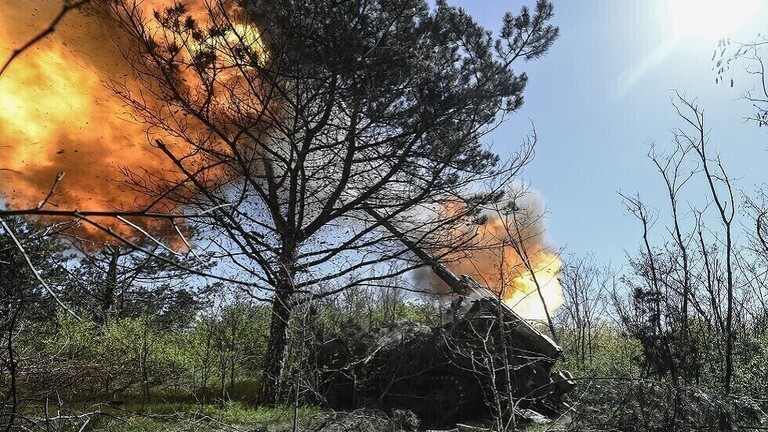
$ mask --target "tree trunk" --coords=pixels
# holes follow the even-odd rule
[[[118,265],[120,256],[120,249],[116,246],[111,246],[108,249],[111,254],[102,296],[102,303],[101,307],[102,317],[101,317],[103,326],[107,324],[109,320],[109,316],[114,306],[115,294],[117,290]]]
[[[264,405],[273,406],[277,404],[279,399],[288,340],[289,323],[293,307],[291,303],[293,291],[293,287],[291,278],[280,281],[278,290],[275,294],[272,308],[269,338],[262,375],[260,393],[258,399],[260,404]]]

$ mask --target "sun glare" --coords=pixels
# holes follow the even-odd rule
[[[731,35],[750,21],[759,8],[761,0],[668,0],[668,13],[670,18],[674,39],[695,38],[714,41]]]

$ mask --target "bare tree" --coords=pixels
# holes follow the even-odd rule
[[[704,364],[715,364],[699,358],[701,351],[719,352],[718,360],[722,361],[722,369],[718,372],[723,390],[729,394],[732,389],[734,365],[735,318],[737,314],[737,278],[740,266],[734,238],[736,207],[732,178],[728,175],[719,156],[710,150],[703,113],[695,103],[676,93],[673,105],[684,126],[674,129],[674,148],[670,154],[661,154],[652,149],[649,156],[664,180],[671,212],[671,221],[666,233],[672,238],[661,246],[653,246],[650,231],[658,216],[637,196],[623,195],[627,208],[643,225],[643,247],[638,258],[630,260],[633,270],[639,279],[628,277],[623,280],[633,291],[634,308],[620,310],[625,323],[631,323],[631,331],[643,344],[648,368],[654,364],[654,372],[660,376],[670,373],[674,382],[699,382]],[[704,208],[692,207],[693,222],[686,224],[680,213],[679,203],[682,188],[693,179],[698,179],[707,191],[708,201]],[[718,230],[707,224],[713,216]],[[713,349],[704,348],[709,343]]]
[[[661,278],[662,273],[659,269],[658,252],[652,247],[650,237],[651,229],[656,221],[656,214],[645,205],[638,194],[634,196],[622,195],[627,210],[641,222],[643,231],[643,243],[639,258],[630,261],[635,273],[641,276],[640,284],[625,278],[625,282],[632,290],[632,303],[629,310],[619,310],[623,320],[643,346],[645,357],[645,363],[646,373],[655,373],[658,377],[670,372],[674,384],[678,383],[678,368],[673,359],[672,346],[669,339],[666,335],[666,326],[663,303],[666,296]]]
[[[565,300],[562,310],[559,314],[564,331],[571,333],[572,347],[565,346],[566,352],[574,353],[581,364],[585,364],[593,358],[597,347],[597,338],[601,328],[601,323],[605,323],[607,316],[607,299],[614,275],[606,268],[602,268],[596,264],[592,256],[567,260],[560,275]],[[567,339],[563,337],[563,344]]]
[[[693,129],[690,133],[678,128],[676,132],[676,139],[690,146],[698,157],[698,161],[701,165],[701,171],[709,188],[711,200],[715,207],[724,231],[724,242],[726,289],[725,332],[726,341],[725,356],[725,368],[723,376],[723,388],[726,393],[730,393],[733,376],[733,354],[734,332],[733,327],[735,282],[734,277],[736,266],[734,259],[733,225],[736,209],[736,205],[732,183],[732,179],[727,175],[720,157],[709,153],[707,133],[704,122],[704,114],[695,103],[687,100],[678,94],[676,99],[679,104],[674,104],[677,114]]]

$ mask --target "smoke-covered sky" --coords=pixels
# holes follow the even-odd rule
[[[662,215],[654,230],[655,235],[664,234],[663,214],[669,212],[661,177],[646,155],[650,144],[655,142],[659,150],[671,149],[671,129],[682,126],[670,102],[675,90],[697,101],[704,113],[712,148],[720,152],[726,168],[744,193],[753,193],[756,185],[767,181],[768,152],[764,130],[743,121],[744,117],[755,114],[750,103],[737,98],[757,84],[740,66],[733,71],[734,87],[715,83],[713,52],[718,44],[710,31],[730,27],[733,39],[746,41],[768,30],[768,2],[745,0],[738,2],[674,0],[612,1],[554,1],[556,17],[553,22],[560,27],[561,37],[545,57],[524,66],[530,77],[523,108],[490,137],[496,150],[503,154],[515,149],[533,121],[539,138],[536,159],[524,173],[532,185],[544,195],[549,211],[547,226],[552,237],[568,253],[582,254],[594,251],[598,258],[620,265],[626,251],[635,252],[640,240],[640,225],[624,211],[618,191],[630,194],[637,192]],[[489,29],[497,30],[505,10],[517,11],[522,4],[533,5],[533,1],[460,0],[456,2]],[[684,192],[683,206],[703,204],[704,185],[693,181]],[[687,223],[693,222],[690,212],[686,212]]]

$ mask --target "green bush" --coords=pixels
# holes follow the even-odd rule
[[[19,387],[28,395],[37,399],[56,396],[70,402],[121,399],[135,399],[148,400],[154,398],[203,402],[216,399],[220,401],[231,400],[251,401],[258,390],[258,381],[255,377],[263,354],[264,315],[245,308],[237,312],[201,318],[192,329],[172,329],[159,325],[149,317],[127,318],[113,318],[104,326],[87,321],[81,322],[64,313],[51,322],[24,322],[26,330],[15,342],[24,360],[21,364],[24,373]]]
[[[576,431],[583,430],[613,430],[629,432],[642,432],[738,430],[750,426],[759,426],[764,415],[757,403],[747,398],[705,392],[697,387],[676,387],[668,383],[648,380],[597,380],[583,383],[570,397],[575,401],[573,419],[568,429]]]
[[[560,331],[561,345],[564,349],[563,360],[560,367],[569,371],[577,377],[639,377],[642,354],[642,347],[637,340],[608,327],[604,327],[592,332],[590,343],[583,353],[575,348],[577,335],[573,332],[565,331]]]

